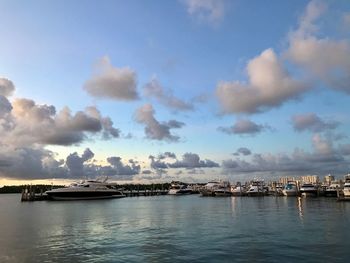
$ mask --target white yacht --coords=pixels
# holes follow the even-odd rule
[[[202,196],[215,196],[215,190],[219,187],[221,183],[220,181],[215,181],[215,180],[207,183],[204,187],[200,189],[200,192]]]
[[[288,182],[284,187],[282,191],[283,195],[286,196],[297,196],[298,194],[298,190],[297,186],[295,182]]]
[[[306,197],[309,196],[317,196],[318,192],[318,191],[317,187],[313,184],[309,183],[305,183],[301,185],[300,190],[301,195]]]
[[[231,196],[231,188],[230,183],[226,181],[222,181],[214,191],[216,197],[217,196]]]
[[[186,184],[178,181],[173,181],[172,183],[171,181],[171,186],[168,193],[170,195],[177,195],[192,194],[193,192],[192,188]]]
[[[73,183],[68,187],[53,189],[49,191],[46,191],[46,193],[50,199],[55,200],[85,200],[100,199],[119,198],[126,197],[122,192],[115,188],[115,186],[110,184],[106,183],[106,181],[99,181],[89,180],[87,181],[83,181],[79,183]]]
[[[267,190],[265,186],[264,181],[263,181],[256,180],[252,181],[246,193],[247,193],[248,196],[263,196],[267,194]]]
[[[344,197],[344,198],[349,199],[350,199],[350,182],[346,182],[344,185],[343,191]]]
[[[332,182],[329,186],[326,186],[326,188],[324,192],[324,195],[328,197],[336,197],[338,195],[338,191],[340,191],[341,187],[340,183],[336,182]]]
[[[241,196],[245,195],[246,191],[246,189],[242,186],[239,184],[235,185],[237,186],[231,186],[231,195],[234,196]]]

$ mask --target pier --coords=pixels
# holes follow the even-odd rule
[[[27,186],[22,190],[21,199],[22,202],[33,201],[41,201],[50,200],[49,196],[42,190],[40,190],[40,193],[37,193],[37,190],[35,186]],[[154,196],[165,195],[169,192],[168,191],[167,189],[148,189],[142,190],[136,189],[138,190],[121,190],[121,193],[125,195],[127,197],[131,197],[150,196]]]

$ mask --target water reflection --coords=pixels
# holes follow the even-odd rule
[[[297,201],[298,213],[300,221],[303,225],[304,222],[304,218],[303,207],[303,199],[301,197],[297,197]]]

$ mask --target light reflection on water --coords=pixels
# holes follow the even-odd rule
[[[179,197],[169,196],[129,198],[113,200],[63,202],[47,202],[19,203],[19,195],[1,195],[0,200],[0,262],[160,262],[190,261],[195,262],[230,262],[234,261],[257,262],[291,262],[308,258],[322,262],[326,261],[337,262],[349,255],[348,251],[350,236],[349,224],[350,212],[350,203],[338,203],[332,198],[261,197],[253,198],[246,197],[206,198],[195,196],[185,196]]]

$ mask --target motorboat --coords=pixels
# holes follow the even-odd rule
[[[300,193],[301,195],[306,197],[309,196],[317,196],[318,192],[318,190],[316,186],[314,184],[310,183],[305,183],[301,185],[300,189]]]
[[[231,195],[234,196],[241,196],[245,195],[246,191],[246,189],[242,186],[239,184],[238,185],[232,186],[231,187]]]
[[[345,182],[343,189],[344,198],[349,199],[350,199],[350,182]]]
[[[298,194],[298,190],[297,186],[295,182],[288,182],[284,187],[282,191],[283,195],[286,196],[297,196]]]
[[[170,183],[172,184],[171,185],[168,194],[171,195],[179,195],[192,194],[193,192],[192,188],[188,185],[184,183],[178,181],[174,181]]]
[[[255,180],[253,181],[252,181],[246,193],[247,193],[248,196],[262,196],[266,195],[268,190],[267,190],[265,186],[264,181]]]
[[[209,182],[200,189],[200,192],[202,196],[215,196],[215,190],[218,189],[221,183],[221,181],[216,181],[214,180]]]
[[[328,197],[337,197],[338,195],[339,190],[340,192],[341,187],[340,183],[334,182],[333,182],[328,186],[326,186],[324,193],[325,196]]]
[[[46,191],[47,196],[52,200],[86,200],[101,199],[122,198],[126,196],[113,185],[108,183],[105,181],[92,180],[83,181],[78,183],[73,183],[67,187],[54,189]]]
[[[231,188],[230,183],[226,181],[222,181],[214,191],[216,197],[217,196],[231,196]]]

